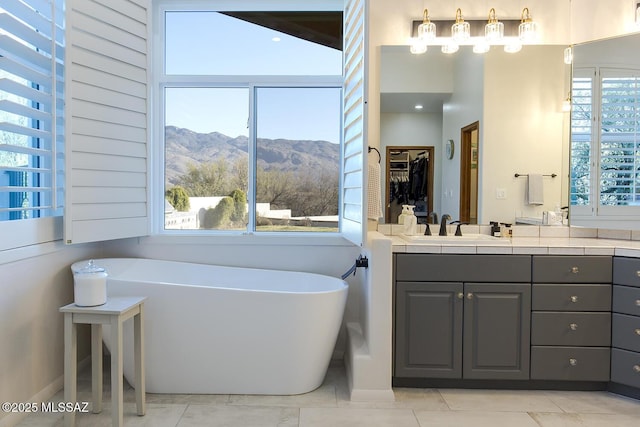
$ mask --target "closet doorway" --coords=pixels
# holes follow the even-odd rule
[[[461,129],[460,176],[460,202],[459,209],[461,222],[473,224],[478,224],[478,188],[479,166],[478,160],[479,146],[479,122],[475,122]]]
[[[433,211],[433,206],[434,146],[386,146],[386,162],[385,201],[386,205],[385,218],[385,223],[397,223],[403,204],[416,205],[415,212],[419,223],[426,223],[428,214]]]

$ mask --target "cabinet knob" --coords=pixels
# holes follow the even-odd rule
[[[634,372],[639,373],[640,373],[640,365],[634,365],[633,368]]]
[[[569,326],[569,327],[572,331],[576,331],[578,329],[578,325],[575,323],[571,323]]]
[[[472,300],[474,295],[472,294],[474,293],[469,292],[467,295],[467,299],[470,300]]]
[[[640,270],[636,271],[637,278],[638,277],[640,277]]]
[[[640,336],[640,328],[636,329],[635,330],[635,334],[639,336]]]
[[[577,359],[573,358],[570,358],[569,361],[569,365],[572,366],[576,366],[578,362],[577,363]]]
[[[459,299],[463,299],[464,298],[464,294],[463,292],[459,292],[457,295],[458,300]]]
[[[578,301],[578,296],[571,296],[570,299],[572,303],[577,303]]]
[[[640,307],[640,299],[639,299],[635,301],[635,305],[639,307]]]
[[[571,272],[574,274],[578,274],[579,272],[579,268],[576,266],[575,266],[571,268]]]

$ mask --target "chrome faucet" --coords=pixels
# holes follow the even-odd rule
[[[446,228],[447,220],[451,220],[451,216],[447,214],[444,214],[441,219],[439,234],[439,236],[447,236],[447,232]]]

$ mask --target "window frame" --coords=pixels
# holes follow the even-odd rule
[[[278,231],[256,231],[255,187],[256,183],[256,128],[255,105],[256,90],[260,88],[303,88],[307,87],[322,88],[339,88],[342,92],[343,82],[342,75],[287,76],[275,75],[249,75],[227,76],[166,74],[164,44],[165,37],[164,14],[168,11],[188,10],[193,11],[285,11],[289,10],[326,11],[343,11],[343,2],[335,0],[327,1],[272,0],[268,2],[251,0],[240,2],[222,0],[218,1],[193,1],[161,0],[154,4],[153,21],[157,28],[153,36],[153,52],[154,56],[152,89],[154,102],[153,113],[153,140],[162,142],[153,145],[153,164],[151,192],[153,202],[152,230],[155,235],[164,236],[209,236],[237,238],[237,236],[275,236],[287,239],[301,237],[307,244],[310,238],[325,242],[327,237],[334,238],[341,236],[342,230],[330,232]],[[249,148],[248,189],[247,198],[249,205],[248,225],[245,230],[164,229],[165,153],[164,135],[165,103],[164,95],[166,88],[187,88],[200,87],[236,87],[247,88],[249,92]],[[342,188],[342,171],[340,171],[339,188]],[[341,134],[339,143],[342,148],[343,143]],[[341,200],[337,208],[340,212]],[[342,114],[340,105],[338,113]]]

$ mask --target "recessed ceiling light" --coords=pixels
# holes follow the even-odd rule
[[[419,104],[418,104],[413,107],[417,110],[419,110],[423,109],[423,105]]]
[[[272,40],[273,42],[277,42],[281,41],[281,38],[276,36],[277,37],[273,37]]]

